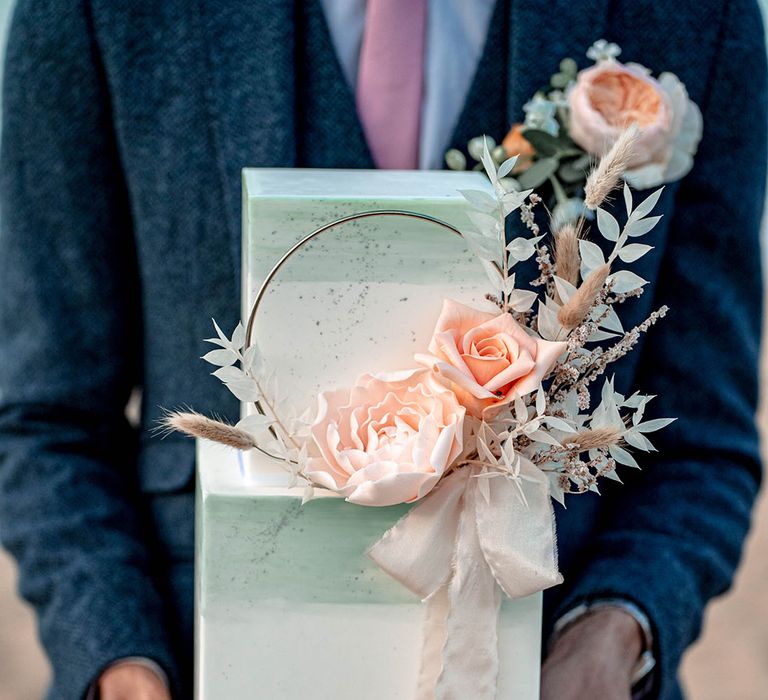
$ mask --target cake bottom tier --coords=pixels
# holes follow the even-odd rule
[[[379,569],[364,552],[407,511],[407,507],[371,508],[353,506],[336,497],[322,497],[301,506],[301,491],[249,482],[242,470],[242,457],[201,443],[198,462],[196,592],[196,696],[201,700],[260,698],[272,700],[377,700],[408,699],[414,696],[423,639],[424,606],[417,598]],[[498,624],[500,669],[497,697],[524,700],[538,699],[541,622],[541,594],[503,602]]]

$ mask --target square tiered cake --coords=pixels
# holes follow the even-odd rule
[[[255,450],[238,454],[202,441],[198,449],[196,693],[203,700],[261,697],[279,700],[364,698],[374,700],[414,697],[422,643],[423,607],[418,599],[376,567],[365,551],[408,510],[408,506],[374,508],[352,505],[328,491],[302,506],[303,487],[291,487],[284,466]],[[395,215],[348,222],[301,249],[281,268],[262,297],[254,330],[264,360],[278,376],[284,406],[312,407],[320,389],[350,383],[363,370],[411,367],[414,349],[428,343],[435,312],[444,297],[472,304],[483,299],[483,273],[461,238],[435,224]],[[457,190],[488,188],[487,180],[475,173],[416,173],[340,171],[245,170],[243,202],[243,316],[246,321],[262,284],[282,255],[307,233],[341,217],[372,210],[411,211],[426,214],[460,228],[466,225],[466,203]],[[501,665],[497,697],[530,700],[538,697],[541,599],[541,595],[503,603],[498,628]]]

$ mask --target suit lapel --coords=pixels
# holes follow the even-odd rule
[[[566,57],[573,57],[581,66],[586,64],[585,53],[594,41],[602,37],[606,29],[608,0],[551,0],[544,11],[542,4],[535,0],[497,0],[485,45],[472,85],[451,141],[453,147],[464,149],[469,138],[487,134],[500,141],[513,123],[521,121],[524,115],[523,106],[539,90],[547,88],[549,77],[558,70],[559,62]]]
[[[236,3],[223,0],[198,0],[198,40],[204,53],[206,73],[203,79],[213,146],[216,152],[216,172],[209,175],[216,178],[222,193],[223,215],[226,221],[237,280],[240,275],[241,168],[246,167],[294,166],[296,159],[294,132],[294,4],[283,0],[256,0]]]
[[[544,6],[535,0],[512,0],[508,32],[509,39],[507,101],[507,112],[510,124],[523,118],[523,105],[539,90],[547,87],[549,78],[558,70],[559,62],[566,57],[572,57],[582,67],[587,64],[586,52],[593,42],[603,37],[606,28],[609,0],[551,0]]]

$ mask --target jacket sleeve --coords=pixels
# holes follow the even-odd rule
[[[109,101],[85,3],[54,0],[19,0],[9,35],[5,73],[0,186],[2,217],[0,240],[0,537],[19,563],[21,594],[36,608],[41,638],[53,665],[53,698],[81,698],[102,667],[122,656],[150,657],[174,676],[170,647],[163,621],[164,603],[152,580],[148,547],[150,537],[140,517],[136,468],[136,434],[125,419],[125,405],[141,374],[141,301],[129,206],[111,125]]]
[[[680,656],[698,635],[706,601],[729,588],[750,522],[751,508],[760,483],[760,456],[754,416],[758,397],[758,367],[762,297],[759,235],[764,199],[768,86],[763,28],[757,0],[734,0],[723,3],[726,10],[703,108],[704,134],[694,168],[678,188],[673,220],[655,293],[655,305],[669,304],[670,314],[650,332],[642,351],[638,376],[633,389],[659,396],[649,406],[648,417],[678,417],[674,424],[650,436],[659,453],[642,463],[642,472],[631,471],[627,483],[608,494],[608,513],[595,540],[590,543],[589,562],[572,583],[554,616],[559,616],[579,603],[603,597],[628,599],[643,608],[655,626],[659,698],[672,697]]]

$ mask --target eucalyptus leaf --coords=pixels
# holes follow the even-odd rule
[[[663,217],[659,215],[660,216],[648,217],[638,220],[634,220],[631,216],[625,228],[626,236],[633,237],[638,237],[644,235],[653,229]]]
[[[559,159],[552,157],[539,159],[517,178],[521,187],[526,188],[536,188],[543,184],[552,175],[557,171],[559,163]]]
[[[542,156],[554,156],[560,148],[560,142],[556,137],[545,131],[531,128],[527,128],[522,130],[521,134],[533,147],[537,153]]]
[[[224,366],[211,373],[220,380],[225,383],[246,379],[244,372],[239,367],[233,366]]]
[[[236,352],[228,348],[226,349],[221,349],[213,350],[202,356],[202,359],[214,365],[221,367],[232,365],[237,361],[238,357]]]
[[[538,296],[536,292],[525,290],[515,289],[510,291],[507,297],[507,303],[513,310],[521,313],[529,311],[535,302]]]
[[[584,239],[579,239],[579,249],[582,261],[582,277],[586,278],[587,274],[596,268],[605,264],[605,259],[603,251],[598,245],[591,241]]]
[[[623,189],[623,193],[627,215],[628,217],[632,214],[633,202],[632,193],[630,188],[628,184],[624,181]]]
[[[524,261],[529,259],[535,252],[535,243],[530,239],[523,237],[519,237],[514,239],[508,244],[507,249],[511,256],[518,261]]]
[[[621,248],[618,253],[618,257],[623,261],[627,263],[633,262],[637,260],[653,249],[653,246],[642,244],[629,244]]]
[[[498,178],[503,178],[510,174],[512,170],[516,164],[518,159],[518,155],[516,155],[509,158],[503,162],[499,168],[498,173]]]
[[[676,418],[661,418],[647,421],[639,424],[634,429],[641,433],[653,432],[661,429],[667,426],[676,420]]]
[[[567,303],[577,290],[575,286],[566,280],[558,276],[554,276],[555,287],[560,298],[563,304]]]
[[[644,218],[651,212],[656,205],[665,187],[661,187],[649,196],[635,208],[631,215],[632,219],[637,220]]]
[[[625,449],[617,445],[613,445],[608,448],[608,452],[614,460],[620,464],[636,468],[640,467],[632,455]]]
[[[485,191],[470,189],[468,190],[459,190],[459,192],[467,201],[470,205],[484,212],[490,213],[496,210],[497,206],[497,201],[492,195]]]
[[[542,338],[553,341],[556,340],[562,329],[557,319],[556,312],[548,307],[539,300],[538,313],[538,331]]]
[[[620,228],[618,222],[612,214],[601,208],[597,208],[597,221],[599,230],[603,237],[613,242],[617,241],[620,233]]]
[[[625,294],[641,288],[649,282],[633,272],[626,270],[622,270],[612,274],[609,278],[613,284],[612,291],[617,294]]]

